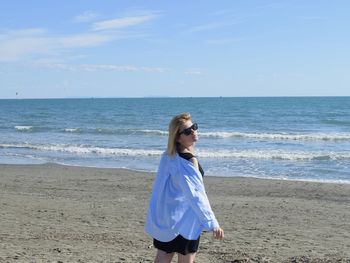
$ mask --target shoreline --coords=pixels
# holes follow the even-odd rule
[[[222,178],[232,178],[249,179],[266,180],[294,182],[308,182],[312,183],[331,184],[341,184],[350,185],[350,180],[332,180],[324,179],[326,180],[306,179],[295,179],[281,178],[267,177],[251,176],[247,175],[247,176],[242,175],[232,176],[216,175],[206,174],[205,177]],[[156,171],[145,170],[139,169],[135,169],[123,167],[108,167],[90,166],[82,165],[76,164],[78,165],[60,163],[48,162],[42,163],[24,164],[0,163],[0,167],[3,166],[38,166],[53,165],[68,167],[89,168],[93,169],[110,170],[124,170],[130,172],[138,172],[148,174],[155,174]]]
[[[0,164],[0,262],[153,262],[155,251],[152,245],[152,239],[144,233],[143,229],[149,197],[155,173],[113,168],[94,168],[62,165],[49,163],[41,165],[22,165]],[[202,233],[197,262],[209,263],[218,262],[277,262],[350,262],[350,185],[286,180],[206,176],[204,180],[208,196],[214,212],[220,224],[225,231],[225,240],[221,242],[211,239],[211,233]]]

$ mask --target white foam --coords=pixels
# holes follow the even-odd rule
[[[0,144],[0,148],[22,148],[45,151],[62,152],[80,154],[93,154],[108,155],[131,156],[159,156],[164,152],[159,150],[135,149],[113,148],[92,147],[88,146],[78,145],[70,145],[60,144],[50,145],[28,144]]]
[[[66,132],[72,132],[70,133],[80,132],[80,129],[78,128],[67,128],[63,130]]]
[[[311,160],[325,160],[330,159],[335,160],[350,159],[350,152],[323,152],[321,151],[317,152],[295,151],[271,150],[238,150],[232,149],[230,150],[198,150],[197,155],[203,158],[217,158],[246,159],[250,159],[273,160],[271,159],[280,160],[304,161]]]
[[[49,159],[48,158],[40,157],[28,154],[24,154],[10,153],[5,153],[5,156],[12,157],[29,159],[37,161],[40,163],[44,163],[49,161]]]
[[[145,129],[147,130],[140,130],[140,132],[147,134],[156,135],[167,136],[168,134],[168,132],[167,131],[157,130],[149,130]]]
[[[203,137],[224,138],[245,138],[265,140],[350,140],[350,133],[331,133],[327,134],[323,133],[298,134],[278,133],[255,133],[233,132],[200,132],[199,135]]]
[[[23,131],[28,131],[33,129],[33,126],[16,126],[14,127],[16,130]]]
[[[259,150],[253,149],[249,150],[233,149],[226,150],[206,149],[199,149],[197,150],[197,154],[200,158],[223,159],[221,158],[234,159],[249,159],[272,160],[310,161],[313,160],[350,160],[350,151],[335,152],[315,151],[311,152],[305,151],[295,151],[273,150]],[[95,147],[83,145],[50,144],[46,145],[21,143],[23,144],[0,144],[0,148],[23,148],[44,151],[63,152],[75,154],[93,154],[102,155],[133,156],[160,156],[163,152],[162,150],[150,149],[136,149],[114,148]]]

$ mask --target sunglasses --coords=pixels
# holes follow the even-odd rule
[[[191,127],[185,129],[180,132],[179,135],[183,134],[187,136],[190,136],[188,135],[192,134],[192,130],[194,131],[198,130],[198,125],[197,123],[193,123]]]

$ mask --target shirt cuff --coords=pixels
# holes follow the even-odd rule
[[[208,221],[203,224],[203,227],[205,231],[210,231],[214,230],[214,229],[219,227],[219,224],[217,220],[215,219]]]

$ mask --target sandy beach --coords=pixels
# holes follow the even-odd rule
[[[104,169],[62,166],[53,164],[43,165],[0,165],[0,262],[153,262],[155,251],[152,245],[152,239],[144,233],[143,229],[148,200],[155,174],[119,169]],[[200,248],[196,261],[205,263],[226,262],[350,262],[350,184],[336,184],[240,178],[205,177],[206,189],[214,211],[225,232],[225,241],[218,241],[211,239],[211,233],[202,233]]]

